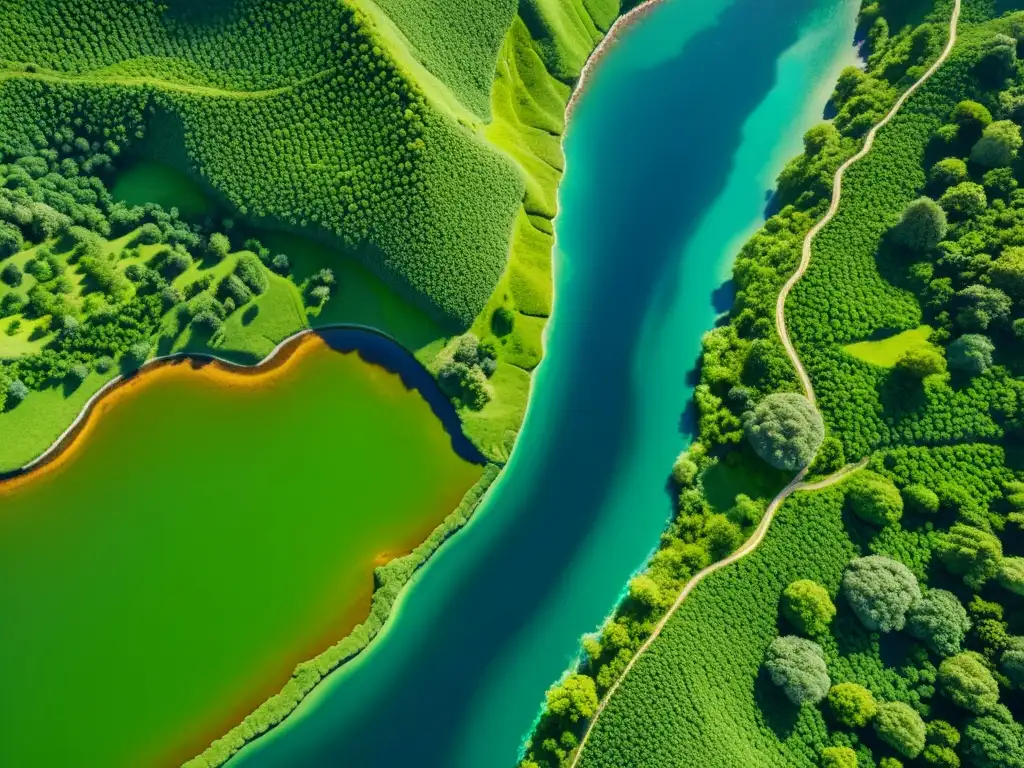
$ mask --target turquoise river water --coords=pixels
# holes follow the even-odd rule
[[[838,71],[852,60],[857,0],[665,0],[632,27],[596,68],[572,118],[565,145],[567,164],[557,221],[556,306],[526,420],[511,460],[470,525],[439,552],[408,589],[388,627],[368,651],[327,679],[286,723],[241,752],[231,768],[316,767],[509,768],[540,710],[545,691],[574,660],[581,635],[597,628],[619,600],[625,583],[649,556],[672,510],[666,483],[673,460],[690,438],[688,411],[701,338],[730,300],[727,278],[735,251],[761,222],[772,182],[786,160],[800,150],[802,133],[820,118]]]

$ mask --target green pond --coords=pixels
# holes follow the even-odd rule
[[[455,454],[452,438],[420,393],[407,389],[401,378],[354,353],[340,353],[318,336],[301,341],[289,362],[258,376],[181,363],[145,373],[107,399],[69,450],[39,472],[0,483],[0,673],[7,705],[0,723],[0,766],[136,768],[180,764],[231,727],[285,682],[295,665],[340,639],[368,612],[373,566],[422,542],[480,476],[481,468]]]

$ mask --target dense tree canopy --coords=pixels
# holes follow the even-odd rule
[[[911,608],[908,614],[907,627],[913,636],[926,643],[932,651],[942,656],[950,656],[959,652],[970,625],[966,610],[954,594],[940,589],[931,589],[926,592],[921,600]]]
[[[993,710],[997,704],[999,696],[998,685],[991,673],[985,665],[981,656],[973,652],[964,652],[943,660],[938,669],[938,684],[941,691],[957,705],[977,714],[984,714]]]
[[[901,754],[909,758],[914,758],[924,749],[926,737],[926,727],[920,715],[904,702],[884,702],[879,705],[874,721],[874,728],[879,737]]]

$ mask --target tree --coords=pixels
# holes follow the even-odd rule
[[[1021,137],[1020,128],[1010,120],[1000,120],[992,123],[985,127],[981,137],[971,150],[970,159],[978,164],[988,167],[998,167],[1011,165],[1024,141]]]
[[[5,259],[20,251],[23,245],[23,236],[20,229],[10,224],[0,221],[0,260]]]
[[[828,747],[822,750],[820,764],[822,768],[857,768],[857,755],[851,748],[839,746],[837,747]]]
[[[994,346],[987,336],[979,334],[965,334],[953,342],[950,346],[948,352],[949,366],[961,370],[973,375],[983,374],[992,365]]]
[[[23,272],[15,263],[7,263],[0,272],[0,280],[12,287],[16,287],[20,286],[23,280]]]
[[[830,682],[822,648],[816,642],[795,636],[783,636],[775,639],[768,648],[764,665],[774,684],[781,687],[791,702],[797,705],[802,705],[806,703],[815,704],[822,700],[829,691]]]
[[[879,737],[899,753],[911,759],[917,757],[924,748],[926,739],[926,727],[919,714],[907,704],[900,702],[884,702],[879,704],[874,721],[874,728]]]
[[[901,492],[905,510],[913,514],[920,514],[933,515],[937,513],[940,507],[940,501],[938,495],[926,486],[918,484],[913,484],[905,487]]]
[[[1017,299],[1024,299],[1024,247],[1014,246],[1004,248],[1000,255],[991,265],[989,269],[989,276],[993,286],[1002,290],[1007,294]]]
[[[1002,559],[999,569],[998,580],[999,584],[1015,594],[1024,596],[1024,558],[1020,557],[1007,557]]]
[[[15,378],[9,381],[7,388],[7,403],[8,407],[12,407],[21,403],[29,395],[29,389],[20,379]]]
[[[989,712],[997,705],[999,696],[998,685],[979,654],[967,651],[943,660],[938,669],[937,683],[940,690],[957,705],[979,715]]]
[[[849,489],[846,497],[852,511],[859,518],[873,525],[882,526],[898,522],[902,517],[904,506],[902,497],[895,485],[885,477],[869,471],[862,471],[849,482]]]
[[[947,231],[947,223],[945,211],[933,200],[927,197],[921,197],[908,205],[892,234],[898,243],[915,252],[922,253],[932,250],[944,239]]]
[[[227,256],[231,247],[229,238],[224,233],[214,233],[210,235],[208,243],[208,252],[218,260],[220,260]]]
[[[1024,688],[1024,637],[1012,637],[1008,642],[1008,646],[1001,656],[999,664],[1000,670],[1016,688]]]
[[[1012,309],[1012,302],[1008,295],[1001,290],[978,284],[974,284],[956,293],[956,298],[961,308],[957,316],[957,321],[966,328],[973,330],[986,330],[990,325],[1008,320]]]
[[[976,217],[984,211],[987,205],[987,198],[984,188],[980,185],[972,182],[966,181],[949,188],[940,198],[939,203],[949,216],[956,219],[966,219]]]
[[[969,721],[964,731],[962,750],[963,754],[971,768],[1024,768],[1024,728],[1013,720],[1009,712],[1000,707],[993,713],[977,717]]]
[[[983,130],[992,122],[992,115],[986,107],[976,101],[965,100],[958,103],[954,108],[951,114],[951,119],[961,127],[975,132],[974,135],[979,136]]]
[[[762,399],[755,408],[744,415],[744,422],[748,439],[757,454],[770,465],[779,469],[798,470],[809,464],[824,438],[824,424],[820,414],[812,403],[804,396],[794,393],[773,393]]]
[[[551,688],[546,694],[547,704],[549,712],[558,717],[566,719],[572,724],[592,717],[596,711],[598,704],[596,686],[592,678],[583,674],[572,674],[561,683]]]
[[[640,574],[632,579],[629,583],[629,594],[632,599],[648,607],[656,607],[661,604],[662,600],[660,588],[656,582],[649,576],[645,574]]]
[[[507,307],[501,306],[496,309],[492,316],[491,325],[492,329],[497,336],[504,336],[509,334],[514,329],[516,316],[514,311]]]
[[[896,561],[879,554],[852,560],[843,575],[841,589],[849,604],[863,624],[870,630],[885,632],[904,629],[907,612],[922,598],[917,580],[907,567]]]
[[[877,711],[877,703],[869,690],[861,685],[851,682],[845,682],[834,685],[828,694],[828,703],[837,720],[842,724],[848,727],[863,727],[873,719]]]
[[[946,362],[941,353],[930,345],[913,347],[905,352],[897,362],[897,368],[918,379],[923,379],[927,376],[941,374],[946,371]]]
[[[791,583],[783,591],[781,603],[783,615],[800,632],[810,635],[818,635],[826,632],[837,611],[826,589],[816,582],[809,580],[799,580]]]
[[[126,356],[128,360],[136,364],[141,364],[149,357],[151,349],[151,343],[147,340],[142,340],[132,344],[129,348]]]
[[[958,652],[971,625],[966,610],[954,594],[945,590],[931,589],[926,592],[921,600],[911,608],[908,614],[907,626],[912,635],[923,642],[934,652],[941,656],[950,656]]]
[[[137,243],[151,245],[163,242],[163,233],[157,224],[150,222],[143,225],[139,230],[135,239]]]
[[[952,157],[943,159],[934,164],[929,173],[929,183],[938,190],[945,190],[969,179],[967,165],[962,159]]]
[[[997,537],[978,528],[960,523],[955,523],[948,532],[939,538],[935,550],[939,559],[949,571],[956,575],[962,576],[966,584],[974,589],[979,589],[989,580],[997,575],[1002,557],[1002,545]]]

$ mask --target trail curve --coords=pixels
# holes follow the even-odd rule
[[[835,172],[830,205],[826,213],[807,233],[802,244],[801,259],[797,268],[781,289],[776,302],[776,327],[787,355],[793,364],[805,394],[812,403],[816,402],[813,386],[791,340],[785,320],[785,308],[787,297],[811,264],[813,238],[836,216],[841,200],[843,176],[850,167],[869,153],[879,131],[889,123],[914,93],[936,73],[947,60],[956,43],[961,0],[955,0],[950,19],[948,40],[943,50],[926,72],[900,96],[885,116],[869,130],[859,151],[845,161]],[[764,539],[778,510],[786,499],[795,492],[821,490],[839,482],[867,465],[869,456],[854,464],[848,465],[824,479],[810,483],[803,482],[810,468],[803,468],[791,482],[772,499],[755,531],[741,547],[725,558],[699,571],[686,583],[674,602],[630,660],[600,702],[586,729],[568,768],[578,768],[583,752],[596,724],[620,686],[638,661],[660,635],[670,619],[700,582],[711,574],[736,562],[755,550]]]

